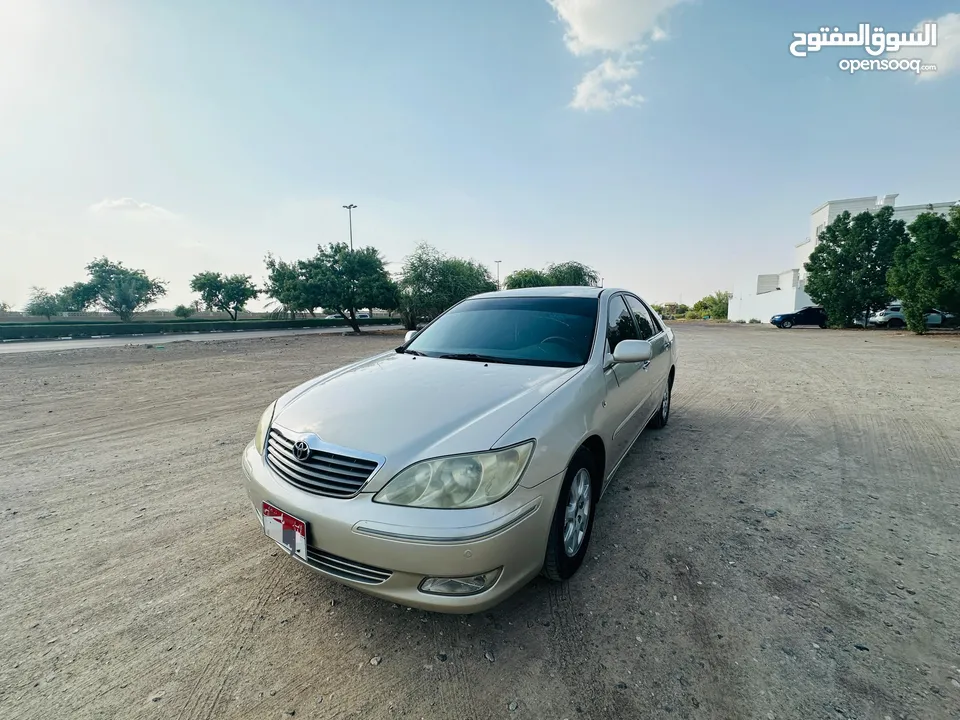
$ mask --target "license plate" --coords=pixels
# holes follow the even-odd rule
[[[269,504],[264,501],[262,514],[264,534],[272,539],[287,550],[289,554],[295,555],[305,561],[307,560],[307,544],[306,535],[307,531],[305,522]]]

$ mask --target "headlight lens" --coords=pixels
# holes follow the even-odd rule
[[[256,428],[255,441],[255,445],[258,452],[262,455],[267,434],[272,420],[276,402],[272,402],[265,410],[262,415]]]
[[[374,498],[375,502],[415,507],[447,509],[459,509],[483,506],[501,499],[514,489],[526,468],[534,447],[534,440],[522,444],[491,452],[454,456],[420,462],[405,469],[392,479]]]

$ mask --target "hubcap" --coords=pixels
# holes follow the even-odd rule
[[[567,556],[572,557],[578,553],[583,543],[589,523],[589,518],[591,510],[591,483],[590,474],[585,468],[581,468],[574,477],[571,484],[564,517],[563,534],[564,549]]]

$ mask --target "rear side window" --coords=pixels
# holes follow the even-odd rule
[[[607,338],[609,345],[609,351],[612,353],[619,342],[629,339],[640,339],[634,320],[633,314],[624,302],[623,296],[617,296],[611,299],[608,316]]]

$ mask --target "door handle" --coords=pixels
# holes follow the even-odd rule
[[[648,370],[651,363],[651,361],[647,360],[649,361],[645,361],[641,366],[641,369],[645,371]]]
[[[669,349],[672,345],[672,342],[668,340],[664,343],[664,347],[665,349]]]

